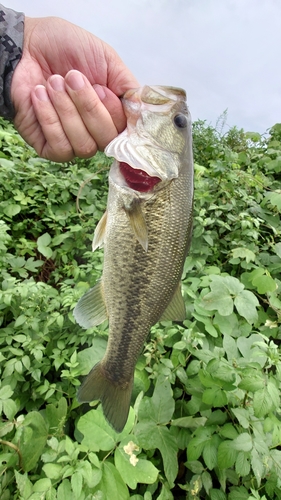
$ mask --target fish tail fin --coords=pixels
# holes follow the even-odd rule
[[[104,416],[112,427],[118,432],[122,431],[126,423],[129,414],[131,397],[133,385],[133,378],[123,387],[113,382],[106,377],[101,363],[97,363],[93,368],[84,381],[78,392],[78,402],[89,402],[95,400],[101,400]]]

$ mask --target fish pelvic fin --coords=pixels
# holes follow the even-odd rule
[[[136,238],[146,252],[148,248],[148,232],[146,223],[142,212],[140,200],[136,199],[130,205],[130,207],[124,207],[126,213],[129,219],[130,224],[134,234]]]
[[[104,297],[102,281],[98,281],[96,285],[85,293],[80,299],[75,307],[73,312],[76,322],[82,327],[87,329],[99,325],[108,318]]]
[[[101,400],[103,412],[106,419],[116,432],[121,432],[126,424],[130,408],[130,404],[133,385],[133,376],[130,381],[122,386],[115,383],[108,379],[103,368],[102,363],[98,363],[93,368],[86,378],[79,390],[77,396],[79,402],[89,402],[95,400]]]
[[[183,321],[186,317],[186,312],[184,300],[182,296],[181,287],[181,283],[179,283],[173,296],[169,304],[162,315],[159,321],[163,321],[167,320],[174,321]]]
[[[95,230],[92,245],[92,250],[94,251],[99,247],[103,247],[104,243],[106,226],[107,220],[107,211],[106,211],[98,223]]]

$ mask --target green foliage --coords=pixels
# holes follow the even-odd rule
[[[102,269],[102,251],[91,252],[91,241],[95,227],[106,206],[108,161],[101,153],[92,159],[60,165],[37,158],[9,124],[0,121],[0,341],[1,345],[0,364],[1,375],[0,396],[0,500],[106,500],[110,498],[140,500],[248,500],[281,499],[281,422],[280,405],[281,359],[279,346],[281,338],[281,228],[280,219],[281,125],[277,123],[266,137],[233,128],[223,135],[203,122],[194,123],[195,182],[194,227],[192,247],[184,267],[183,288],[188,318],[182,323],[162,322],[154,326],[136,368],[132,406],[127,424],[121,434],[117,434],[105,420],[99,404],[77,405],[76,392],[82,378],[102,356],[106,347],[107,324],[85,331],[76,325],[71,312],[78,299],[100,276]],[[78,193],[80,211],[75,207]]]

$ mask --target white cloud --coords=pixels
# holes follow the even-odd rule
[[[277,0],[268,0],[264,2],[252,0],[121,0],[80,0],[78,4],[65,0],[56,1],[14,0],[12,8],[23,11],[30,16],[40,16],[53,15],[63,17],[81,26],[102,38],[114,47],[142,84],[166,84],[184,87],[187,91],[191,111],[194,118],[206,119],[215,123],[219,115],[228,107],[228,124],[262,132],[281,119],[281,31],[280,27],[281,11],[281,2]]]

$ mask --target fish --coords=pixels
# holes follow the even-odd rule
[[[116,432],[122,432],[128,418],[136,363],[152,326],[159,321],[168,320],[184,321],[185,317],[185,306],[181,291],[181,278],[185,259],[190,246],[192,233],[193,185],[193,164],[191,118],[186,102],[185,90],[175,87],[146,85],[140,88],[127,90],[121,99],[127,119],[127,128],[105,147],[105,155],[114,158],[109,174],[109,187],[106,211],[96,227],[93,242],[93,250],[104,247],[104,260],[102,277],[79,301],[74,310],[75,321],[83,328],[93,327],[108,319],[109,331],[107,347],[103,359],[95,365],[79,388],[77,397],[79,402],[101,401],[104,416]]]

